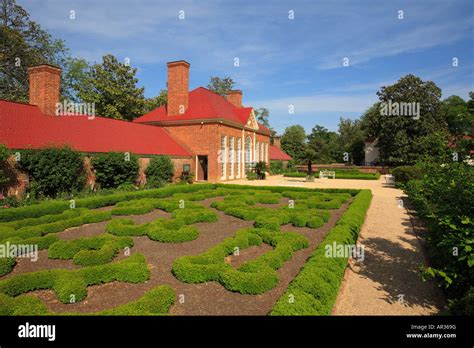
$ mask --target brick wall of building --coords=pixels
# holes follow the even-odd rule
[[[166,126],[165,129],[179,142],[195,155],[207,156],[208,160],[208,181],[215,182],[236,179],[245,177],[245,169],[244,165],[245,161],[245,140],[247,136],[250,136],[252,147],[252,152],[251,161],[256,160],[254,154],[254,142],[266,144],[265,152],[269,145],[269,136],[258,134],[252,131],[245,130],[243,135],[242,129],[218,123],[210,124],[183,125],[177,126]],[[238,138],[242,139],[241,161],[240,172],[237,171],[238,166],[236,158]],[[234,137],[234,163],[230,163],[229,158],[229,150],[231,137]],[[221,137],[226,136],[226,146],[227,150],[226,155],[221,154]],[[225,158],[226,161],[225,166],[222,166],[221,160]],[[225,168],[225,175],[222,175],[222,168]],[[204,179],[198,175],[197,180],[203,180]],[[232,167],[232,176],[230,176],[230,167]]]

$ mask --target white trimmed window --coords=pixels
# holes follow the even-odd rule
[[[221,139],[221,147],[219,159],[221,163],[221,179],[224,180],[225,180],[226,176],[226,172],[227,148],[226,144],[227,140],[227,138],[226,136],[222,136]]]
[[[264,148],[264,144],[262,143],[260,143],[260,161],[264,161],[265,163]]]
[[[234,137],[230,137],[229,140],[229,178],[233,178],[234,174],[233,170],[235,159],[234,161],[235,151],[235,141]]]
[[[255,162],[259,162],[260,158],[259,157],[260,154],[259,149],[259,142],[256,142],[256,151]]]
[[[270,145],[266,144],[265,145],[265,160],[267,163],[268,165],[269,161],[269,155],[268,151],[269,147],[268,146]]]
[[[245,146],[245,171],[248,172],[250,171],[251,161],[251,139],[249,135],[246,139]]]
[[[242,151],[241,153],[242,147],[242,143],[241,138],[238,138],[237,141],[237,152],[236,156],[237,168],[236,177],[239,178],[240,178],[241,170],[241,157]]]

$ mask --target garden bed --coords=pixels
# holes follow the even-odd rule
[[[74,303],[66,302],[68,291],[61,288],[35,284],[28,285],[0,300],[0,311],[11,314],[29,313],[27,308],[22,308],[23,301],[32,301],[32,297],[38,299],[44,308],[34,303],[35,314],[61,313],[108,314],[163,314],[163,311],[178,315],[267,315],[315,249],[350,205],[358,190],[309,190],[293,188],[261,188],[225,185],[192,185],[192,190],[179,188],[174,192],[168,189],[154,190],[146,194],[91,204],[91,208],[98,209],[107,217],[105,221],[93,222],[44,235],[55,235],[55,240],[40,251],[37,263],[19,257],[12,271],[0,278],[0,290],[19,276],[34,274],[46,269],[56,269],[67,278],[73,277],[74,272],[88,272],[96,267],[100,273],[85,289],[79,286],[81,297]],[[219,248],[219,256],[214,263],[225,270],[212,277],[193,279],[176,269],[180,261],[188,258],[205,257]],[[136,266],[136,271],[144,272],[142,276],[131,279],[118,277],[101,278],[100,268],[125,262],[132,256],[146,261]],[[176,236],[180,228],[193,228],[192,238],[158,241],[152,232],[163,228],[168,236]],[[147,303],[163,294],[167,299],[172,291],[176,301],[164,301],[161,307],[143,311],[138,303]],[[51,214],[38,215],[28,222],[40,230],[46,220],[52,220],[69,210],[64,210]],[[22,217],[32,215],[23,209],[20,219],[8,218],[9,222],[0,225],[21,229],[26,222]],[[240,231],[248,231],[243,245]],[[295,208],[288,208],[289,199],[295,203]],[[241,247],[237,254],[232,253],[235,246]],[[125,225],[116,223],[131,218]],[[21,308],[12,312],[10,306]],[[12,232],[6,229],[5,235],[10,236]],[[48,258],[48,252],[58,259]],[[113,204],[114,208],[102,209]],[[126,255],[124,247],[131,251]],[[261,276],[267,280],[260,283]],[[178,207],[184,201],[184,208]],[[171,287],[157,289],[164,285]],[[62,297],[58,300],[58,290]]]

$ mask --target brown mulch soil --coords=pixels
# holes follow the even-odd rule
[[[274,304],[284,292],[293,278],[297,275],[307,259],[347,208],[350,203],[346,203],[339,210],[333,210],[329,222],[319,229],[299,228],[288,225],[282,226],[282,230],[297,232],[307,237],[310,243],[308,248],[295,252],[290,260],[285,262],[278,271],[279,283],[275,288],[261,295],[245,295],[229,291],[217,282],[211,282],[199,284],[189,284],[178,281],[171,273],[172,263],[176,258],[186,255],[195,255],[205,251],[229,237],[233,237],[237,229],[253,226],[253,222],[234,218],[216,210],[220,220],[213,223],[199,223],[194,225],[201,231],[197,240],[181,243],[161,243],[153,241],[146,237],[134,237],[134,245],[130,252],[144,254],[151,270],[151,277],[146,283],[136,284],[115,282],[88,287],[88,295],[85,300],[74,304],[64,304],[58,301],[57,297],[52,290],[38,290],[31,293],[43,300],[52,312],[94,312],[113,308],[140,298],[149,290],[159,285],[169,284],[174,289],[178,299],[170,310],[170,315],[265,315],[269,313]],[[78,269],[70,260],[49,260],[46,250],[40,252],[40,259],[36,262],[21,258],[12,273],[6,276],[43,269],[61,268]],[[107,221],[69,229],[57,235],[62,239],[68,240],[105,233]],[[269,245],[264,244],[257,247],[251,247],[240,251],[240,255],[227,257],[225,261],[235,267],[272,249]],[[169,218],[171,214],[158,210],[146,214],[126,217],[133,219],[137,223],[145,223],[160,217]],[[207,207],[213,201],[222,199],[222,196],[197,202]],[[287,204],[288,199],[283,199],[279,205],[264,204],[268,207],[276,207]],[[114,261],[122,259],[127,256],[120,254]]]

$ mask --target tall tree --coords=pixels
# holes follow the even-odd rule
[[[343,119],[341,116],[338,128],[339,137],[338,140],[341,158],[339,160],[343,159],[343,153],[345,152],[349,154],[350,160],[353,164],[361,164],[364,160],[364,153],[365,137],[364,132],[362,129],[360,120]]]
[[[281,138],[281,146],[284,151],[296,160],[300,160],[303,156],[304,149],[306,140],[306,135],[305,131],[303,127],[299,125],[293,125],[286,128]]]
[[[447,126],[441,113],[441,90],[432,81],[424,81],[413,75],[406,75],[393,85],[381,88],[377,93],[380,101],[368,110],[363,116],[363,123],[369,137],[377,138],[381,161],[390,165],[410,164],[415,163],[421,154],[415,140],[435,131],[444,130]],[[414,103],[419,106],[419,115],[388,114],[382,110],[389,104],[393,105],[404,103]]]
[[[308,142],[317,145],[318,143],[321,147],[319,150],[315,148],[316,153],[319,157],[317,161],[319,163],[342,162],[342,155],[337,141],[338,137],[337,133],[330,131],[324,127],[319,125],[315,125],[312,130],[312,131],[308,136]]]
[[[473,120],[473,115],[469,113],[468,102],[464,101],[461,97],[453,95],[443,100],[441,110],[442,108],[442,113],[448,126],[448,129],[451,134],[456,136],[459,135],[465,135],[472,134]]]
[[[210,90],[224,97],[226,96],[228,92],[232,90],[235,83],[231,77],[225,77],[223,78],[212,76],[211,75],[210,82],[207,87]]]
[[[95,108],[97,115],[112,118],[119,119],[132,120],[142,114],[145,105],[144,88],[137,87],[138,80],[135,76],[137,69],[133,68],[126,64],[119,62],[115,56],[109,54],[104,56],[102,64],[95,64],[89,69],[86,79],[79,87],[78,97],[84,102],[95,103]]]
[[[0,0],[0,46],[0,98],[10,100],[28,102],[28,81],[27,68],[38,64],[45,63],[56,65],[67,71],[67,59],[69,56],[69,52],[65,45],[64,41],[55,39],[45,31],[36,23],[30,19],[28,12],[23,9],[20,5],[16,4],[15,0]]]

